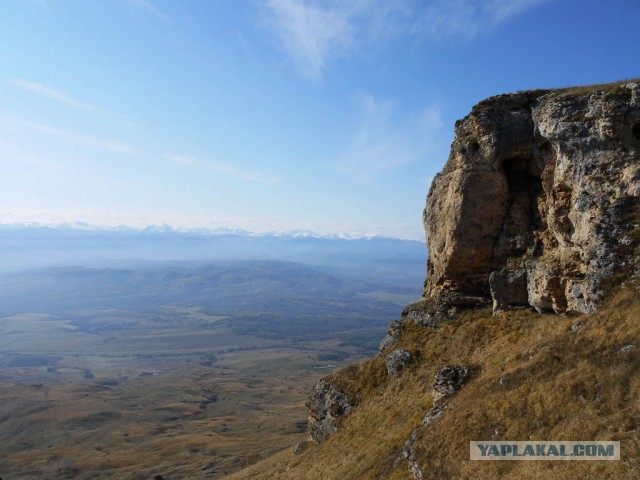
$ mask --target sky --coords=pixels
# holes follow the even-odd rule
[[[465,116],[476,102],[490,96],[511,91],[607,82],[640,76],[640,0],[236,0],[3,0],[0,16],[0,224],[23,223],[142,227],[166,224],[175,228],[244,229],[257,233],[308,230],[319,234],[378,235],[424,240],[421,213],[431,179],[446,163],[456,120]]]

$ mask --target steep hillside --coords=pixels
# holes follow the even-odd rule
[[[236,479],[380,479],[495,479],[638,478],[640,474],[640,374],[639,270],[640,260],[640,81],[558,90],[539,90],[498,96],[481,102],[456,127],[456,136],[447,165],[435,179],[429,193],[424,218],[430,255],[423,301],[406,306],[400,320],[392,321],[379,357],[335,373],[317,383],[308,400],[311,439],[232,477]],[[621,462],[481,462],[469,460],[469,442],[473,440],[612,440],[621,442]]]
[[[591,316],[563,317],[533,313],[529,310],[513,311],[494,317],[488,309],[458,315],[455,320],[438,329],[408,324],[399,337],[398,348],[409,350],[413,359],[399,375],[388,376],[385,355],[342,371],[326,379],[354,400],[361,393],[360,401],[351,415],[338,419],[336,432],[320,445],[309,442],[305,451],[296,457],[292,448],[231,477],[235,479],[412,479],[503,479],[522,480],[584,478],[613,479],[636,479],[640,473],[640,394],[640,354],[639,290],[629,287],[620,292],[611,302]],[[482,462],[469,460],[469,441],[476,440],[617,440],[621,442],[622,460],[618,462]],[[446,365],[464,365],[469,367],[469,381],[455,394],[436,403],[432,395],[435,375]],[[440,417],[424,424],[435,404],[446,405]]]

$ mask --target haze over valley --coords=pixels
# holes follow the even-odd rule
[[[0,440],[0,471],[12,478],[149,478],[155,475],[195,475],[216,479],[306,438],[306,397],[313,383],[327,372],[374,354],[391,317],[398,316],[404,304],[417,299],[427,253],[422,243],[381,238],[344,240],[301,236],[252,236],[242,233],[219,235],[156,231],[110,231],[23,227],[2,230],[3,271],[0,277],[0,417],[3,425]],[[243,254],[254,258],[238,260]]]

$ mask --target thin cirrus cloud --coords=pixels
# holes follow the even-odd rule
[[[136,123],[124,116],[115,112],[101,108],[95,106],[81,101],[57,89],[38,83],[22,79],[14,79],[8,81],[9,84],[27,91],[62,103],[68,106],[87,111],[95,112],[102,115],[106,115],[119,120],[129,126],[136,127]]]
[[[360,95],[359,102],[362,112],[361,124],[350,145],[338,160],[338,169],[362,179],[376,175],[402,166],[411,164],[436,151],[439,147],[438,133],[442,124],[440,108],[437,104],[428,106],[413,114],[399,114],[397,105],[391,101],[377,99],[370,95]]]
[[[130,4],[143,10],[161,20],[166,21],[170,20],[169,16],[161,10],[150,0],[127,0]]]
[[[291,58],[296,66],[303,75],[313,79],[319,79],[328,58],[336,56],[341,52],[345,52],[353,47],[356,34],[353,18],[358,9],[355,3],[347,2],[333,5],[327,4],[304,2],[293,0],[272,0],[264,4],[266,17],[266,24],[280,40],[285,51]]]
[[[355,54],[361,49],[394,37],[409,36],[419,39],[442,40],[455,37],[469,39],[481,33],[489,31],[513,17],[537,5],[551,0],[432,0],[428,2],[412,0],[362,0],[340,1],[300,0],[268,0],[261,4],[264,24],[279,40],[283,49],[301,74],[315,81],[320,79],[327,64],[333,60]]]
[[[268,176],[244,170],[229,163],[216,161],[205,161],[186,154],[172,154],[165,157],[167,159],[179,165],[211,170],[249,182],[268,184],[274,184],[279,182],[278,178],[274,176]]]
[[[16,132],[30,132],[41,133],[50,136],[56,137],[69,142],[101,149],[120,154],[129,155],[134,155],[137,153],[135,149],[128,145],[113,141],[89,136],[36,123],[29,122],[7,118],[0,118],[0,126],[6,130],[12,130]]]
[[[424,35],[437,40],[444,40],[456,37],[468,40],[480,34],[490,31],[510,19],[538,5],[553,0],[434,0],[429,5],[422,16],[420,16],[412,29],[413,34]]]
[[[93,110],[96,108],[89,104],[80,101],[56,89],[37,83],[21,79],[9,80],[9,83],[19,88],[57,101],[76,108],[84,110]]]
[[[54,172],[56,169],[56,165],[48,158],[44,158],[29,149],[15,143],[7,141],[0,136],[0,157],[8,162],[31,166],[50,172]]]

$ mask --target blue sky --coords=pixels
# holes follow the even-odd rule
[[[640,76],[640,2],[636,0],[372,0],[330,1],[260,0],[4,0],[0,20],[0,223],[87,223],[101,226],[167,224],[180,228],[243,228],[254,232],[308,230],[323,234],[385,235],[422,240],[421,213],[430,180],[444,165],[453,136],[453,124],[483,98],[508,91],[605,82]]]

